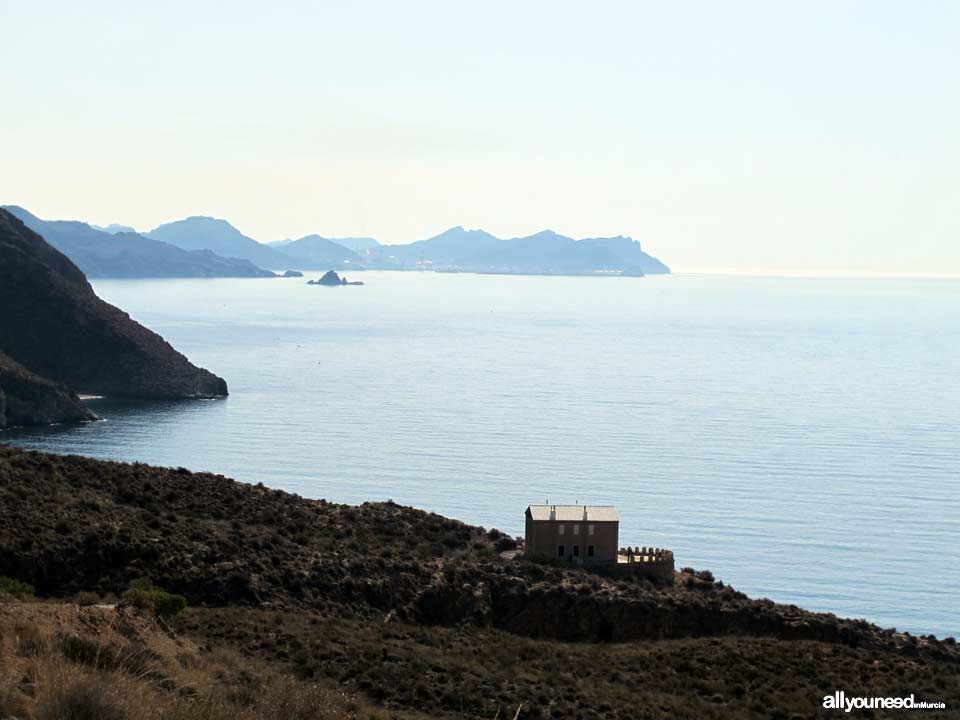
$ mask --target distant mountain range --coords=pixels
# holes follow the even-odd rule
[[[628,237],[592,238],[578,240],[547,230],[529,236],[502,240],[482,230],[466,230],[459,225],[431,238],[406,245],[381,246],[377,257],[405,269],[411,268],[500,274],[621,275],[668,274],[670,269],[658,259],[642,251],[640,243]]]
[[[273,273],[256,266],[247,260],[220,256],[207,249],[188,251],[176,246],[132,232],[99,230],[88,224],[76,221],[45,221],[18,206],[4,206],[4,208],[74,262],[89,278],[162,278],[185,277],[274,277]]]
[[[576,239],[547,230],[525,237],[501,239],[483,230],[468,230],[458,225],[430,238],[403,245],[384,245],[369,237],[326,238],[315,234],[263,244],[245,235],[224,219],[196,216],[165,224],[145,233],[133,233],[131,226],[112,224],[102,228],[75,221],[43,221],[17,206],[6,206],[9,211],[67,255],[90,277],[270,277],[281,270],[426,270],[499,274],[571,275],[622,275],[667,274],[671,271],[663,262],[643,251],[639,242],[624,236]]]
[[[197,217],[181,223],[193,223],[189,247],[207,247],[219,253],[258,261],[250,253],[252,246],[259,245],[258,252],[265,248],[271,252],[270,262],[261,264],[275,270],[284,268],[303,270],[361,269],[426,270],[507,274],[606,275],[669,274],[670,270],[663,262],[643,251],[639,242],[624,236],[576,240],[548,230],[529,236],[503,240],[483,230],[468,230],[458,226],[430,238],[404,245],[383,245],[374,239],[365,237],[333,238],[311,235],[296,240],[288,239],[262,245],[236,231],[224,221],[212,221],[208,224],[200,223]],[[182,243],[175,234],[160,234],[161,227],[147,235],[176,244]]]
[[[223,257],[238,258],[246,260],[260,267],[273,270],[284,269],[300,269],[293,266],[290,258],[276,249],[256,241],[246,236],[225,220],[201,216],[194,216],[185,219],[162,225],[144,234],[146,237],[173,245],[186,250],[209,250]]]

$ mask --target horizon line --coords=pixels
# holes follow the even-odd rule
[[[711,275],[761,277],[831,278],[869,278],[938,279],[960,279],[960,271],[927,271],[879,270],[856,268],[811,268],[775,266],[671,266],[671,275]]]

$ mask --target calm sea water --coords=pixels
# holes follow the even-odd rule
[[[316,288],[300,280],[97,281],[97,293],[163,335],[196,362],[227,378],[232,395],[226,400],[147,404],[93,403],[105,423],[0,434],[0,439],[36,449],[208,470],[313,496],[352,503],[389,498],[520,535],[524,508],[533,502],[616,504],[621,514],[621,543],[673,547],[679,564],[705,568],[747,593],[918,632],[960,633],[960,281],[927,279],[792,279],[681,275],[643,278],[552,278],[369,272],[364,287]]]

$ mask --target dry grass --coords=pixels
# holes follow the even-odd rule
[[[325,683],[304,682],[230,650],[207,650],[175,635],[153,619],[109,608],[39,603],[0,604],[0,717],[21,720],[339,720],[349,718],[379,719],[424,717],[414,713],[386,713]]]

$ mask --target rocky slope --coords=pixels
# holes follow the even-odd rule
[[[152,398],[222,397],[227,394],[227,385],[221,378],[193,365],[158,335],[134,321],[124,312],[98,298],[80,270],[69,260],[7,211],[0,209],[0,333],[0,350],[37,375],[87,394]]]
[[[424,708],[458,717],[493,716],[498,707],[524,702],[524,717],[660,717],[665,712],[639,713],[629,698],[642,695],[669,708],[673,717],[770,717],[770,709],[817,708],[822,685],[897,695],[906,677],[915,690],[960,702],[960,655],[954,642],[882,629],[867,623],[749,598],[704,573],[681,572],[672,586],[610,580],[579,570],[501,558],[498,549],[510,543],[501,534],[388,502],[349,506],[311,500],[220,476],[0,448],[0,573],[32,583],[42,595],[64,596],[83,590],[116,594],[139,576],[187,596],[194,608],[179,621],[184,630],[292,669],[302,677],[327,677],[395,708]],[[702,681],[705,673],[718,678],[697,692],[696,702],[664,696]],[[788,676],[807,694],[784,701],[772,692]],[[751,693],[763,691],[766,705],[751,711]],[[664,688],[650,686],[651,672],[663,678]],[[571,666],[550,659],[569,655]],[[568,673],[573,666],[595,674]]]
[[[0,430],[9,427],[44,424],[82,422],[96,419],[95,415],[84,405],[77,395],[64,386],[59,385],[33,374],[4,354],[0,352]]]

